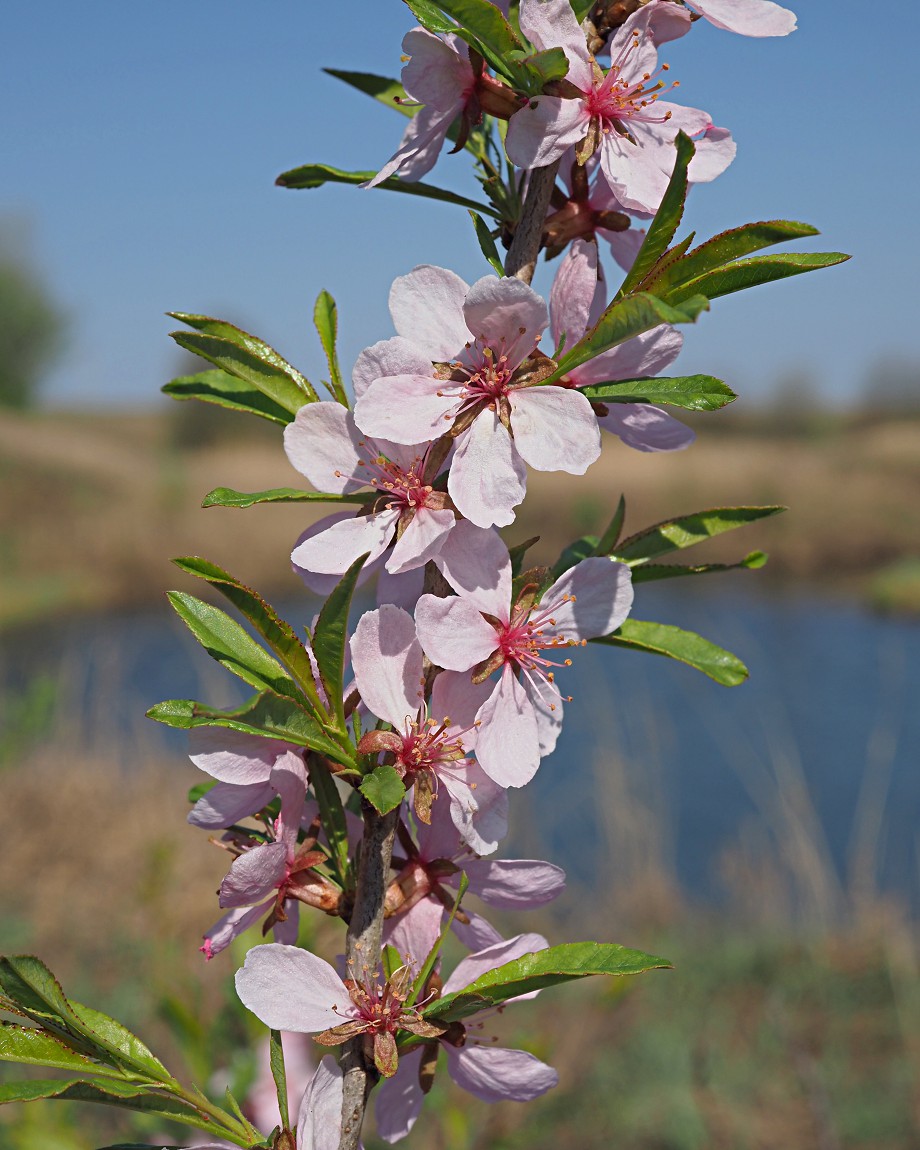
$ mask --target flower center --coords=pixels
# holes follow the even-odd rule
[[[565,603],[574,602],[574,596],[564,594],[557,601],[514,613],[509,623],[497,627],[499,649],[504,661],[515,665],[532,685],[539,696],[544,699],[551,710],[555,710],[556,700],[562,697],[555,683],[555,668],[571,666],[571,658],[558,661],[545,657],[543,651],[586,645],[586,641],[567,637],[556,629],[557,625],[554,612]]]
[[[632,81],[622,75],[632,53],[641,46],[642,34],[637,30],[612,61],[608,72],[586,97],[586,109],[591,118],[598,120],[603,131],[621,130],[624,122],[631,120],[649,123],[663,123],[670,119],[671,113],[655,114],[652,110],[655,103],[661,96],[679,86],[679,80],[667,85],[659,77],[670,69],[665,63],[653,73],[644,73]]]
[[[434,488],[425,482],[425,472],[427,461],[427,452],[414,458],[407,468],[397,464],[381,453],[373,454],[378,449],[377,444],[370,440],[363,440],[358,444],[361,449],[368,448],[368,458],[358,458],[355,473],[347,478],[374,488],[385,498],[388,507],[414,511],[427,506]],[[341,479],[345,473],[336,470],[335,475]]]
[[[424,707],[418,719],[407,719],[405,732],[402,736],[402,750],[397,754],[398,764],[407,773],[425,770],[435,771],[440,764],[456,761],[465,757],[461,739],[463,731],[455,731],[449,735],[450,723],[448,718],[440,724],[428,716]]]

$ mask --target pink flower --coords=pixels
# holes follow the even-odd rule
[[[191,761],[218,781],[194,806],[187,819],[193,825],[208,829],[226,828],[258,812],[274,798],[276,792],[270,781],[276,763],[295,748],[281,740],[267,739],[226,728],[194,728],[190,734]]]
[[[676,161],[673,144],[678,131],[707,140],[705,159],[691,161],[690,177],[695,183],[714,179],[733,159],[736,146],[723,128],[712,138],[713,122],[706,112],[664,101],[660,98],[677,85],[666,86],[659,76],[668,69],[666,64],[659,68],[653,30],[658,0],[643,6],[619,28],[610,43],[611,66],[605,75],[586,49],[585,38],[568,0],[522,0],[520,9],[521,29],[540,48],[562,47],[570,63],[565,83],[571,86],[573,98],[543,95],[534,99],[510,120],[505,148],[514,164],[527,169],[549,165],[575,145],[582,163],[597,151],[604,178],[627,211],[656,212]]]
[[[558,1084],[558,1075],[553,1069],[527,1052],[496,1047],[492,1036],[485,1036],[483,1023],[465,1019],[463,1023],[452,1023],[441,1039],[402,1055],[397,1074],[380,1086],[375,1109],[378,1136],[392,1144],[407,1135],[414,1125],[424,1100],[424,1089],[419,1080],[421,1070],[433,1073],[438,1051],[443,1049],[447,1057],[447,1072],[457,1085],[484,1101],[531,1101]],[[464,959],[444,984],[442,994],[447,995],[463,989],[483,974],[513,960],[546,948],[549,944],[540,935],[524,934],[496,944]]]
[[[572,347],[599,318],[606,305],[606,290],[595,244],[578,239],[574,242],[561,262],[554,281],[550,298],[552,334],[557,343],[565,336],[565,347]],[[571,371],[562,381],[574,387],[583,387],[597,383],[656,375],[674,360],[682,347],[683,337],[670,326],[662,325],[617,346]],[[680,450],[690,446],[696,434],[666,412],[651,404],[612,404],[595,404],[599,426],[612,432],[631,448],[647,452]]]
[[[507,800],[503,791],[467,755],[475,748],[478,733],[473,719],[489,689],[471,684],[468,677],[442,673],[435,679],[429,707],[425,706],[423,688],[423,655],[412,618],[405,611],[391,604],[362,615],[350,644],[356,683],[364,705],[375,715],[392,725],[392,732],[368,731],[358,748],[362,753],[388,753],[407,784],[414,787],[415,812],[426,822],[443,785],[454,826],[479,854],[490,853],[507,831]]]
[[[595,416],[585,398],[564,386],[534,386],[549,373],[536,347],[548,319],[545,302],[522,280],[486,276],[471,287],[448,270],[423,264],[394,282],[389,305],[399,337],[389,343],[386,367],[358,398],[355,409],[356,424],[368,434],[406,443],[436,439],[453,427],[456,445],[447,488],[457,510],[480,527],[511,524],[515,508],[525,496],[526,463],[538,470],[583,474],[601,452]]]
[[[338,1150],[341,1137],[343,1097],[343,1072],[333,1057],[327,1056],[322,1059],[301,1100],[298,1113],[296,1137],[297,1150]],[[359,1141],[359,1150],[363,1147]]]
[[[555,682],[556,671],[571,664],[571,658],[558,659],[559,653],[616,630],[628,615],[633,596],[628,566],[601,557],[585,559],[558,578],[535,603],[535,586],[525,587],[513,603],[511,565],[507,549],[496,533],[479,531],[470,523],[459,523],[449,564],[442,556],[438,565],[458,596],[443,599],[423,594],[416,608],[416,625],[424,651],[435,665],[458,672],[474,670],[474,682],[484,682],[494,670],[501,675],[475,716],[480,725],[475,754],[484,771],[503,788],[527,784],[537,770],[541,756],[552,752],[563,720],[563,698]]]
[[[796,29],[796,17],[794,13],[768,0],[687,0],[689,6],[718,28],[753,37],[763,37],[787,35]]]
[[[418,824],[416,845],[403,833],[396,848],[395,866],[403,865],[387,892],[386,907],[385,940],[401,954],[424,956],[430,952],[441,932],[444,917],[453,906],[456,888],[463,872],[469,880],[468,890],[488,905],[503,909],[531,909],[545,905],[560,895],[565,889],[565,875],[561,869],[546,862],[531,860],[494,860],[478,858],[466,845],[445,811],[435,805],[430,825]],[[464,907],[455,916],[452,927],[459,940],[471,950],[479,950],[502,941],[502,936],[481,916]]]
[[[291,555],[295,566],[310,575],[341,576],[361,554],[369,553],[368,566],[392,547],[384,566],[393,575],[422,566],[439,550],[457,519],[448,507],[446,493],[432,489],[428,443],[405,446],[361,435],[350,412],[338,403],[322,402],[304,406],[284,431],[284,448],[291,463],[320,491],[343,495],[371,486],[380,494],[370,509],[356,516],[348,514],[328,517],[301,539]]]

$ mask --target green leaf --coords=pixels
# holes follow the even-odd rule
[[[250,357],[265,370],[276,372],[293,383],[300,394],[300,405],[318,400],[318,395],[308,379],[267,343],[230,323],[210,317],[182,312],[169,312],[170,316],[203,334],[234,345],[247,355],[242,363],[247,364]],[[230,367],[231,374],[239,374]]]
[[[594,553],[600,556],[612,554],[619,540],[624,522],[626,509],[625,497],[621,495],[615,512],[609,524],[598,543]]]
[[[184,592],[172,591],[167,593],[167,597],[179,616],[212,658],[252,686],[260,690],[266,689],[304,704],[308,701],[283,669],[248,633],[244,628],[224,612]]]
[[[701,311],[709,309],[708,300],[702,296],[693,296],[683,301],[680,307],[674,307],[647,293],[638,293],[615,301],[606,309],[595,326],[562,357],[556,371],[544,382],[549,383],[614,346],[663,323],[673,324],[694,322]]]
[[[437,7],[458,21],[459,27],[452,30],[473,47],[479,49],[495,70],[513,81],[521,81],[520,71],[509,64],[513,53],[523,50],[523,45],[502,13],[490,0],[437,0]]]
[[[688,187],[688,166],[695,153],[695,147],[691,139],[681,130],[675,139],[676,151],[675,164],[669,183],[658,210],[647,231],[646,236],[629,272],[620,288],[616,298],[620,299],[632,292],[649,274],[668,249],[682,218]]]
[[[410,101],[403,86],[399,81],[373,74],[328,68],[323,68],[322,71],[338,79],[407,117],[413,117],[418,109],[414,102]],[[407,101],[407,106],[399,101]],[[454,30],[452,24],[449,30]]]
[[[454,22],[445,18],[435,5],[428,0],[403,0],[418,22],[429,31],[441,34],[445,33],[456,32],[456,26]]]
[[[354,185],[361,185],[372,179],[377,173],[373,171],[347,172],[324,164],[308,164],[284,173],[275,179],[276,185],[292,189],[312,189],[320,187],[327,183],[338,183]],[[424,183],[403,181],[393,175],[381,182],[378,187],[415,196],[438,200],[468,208],[500,220],[500,215],[492,206],[464,197],[442,188]]]
[[[745,680],[750,672],[736,656],[694,633],[669,625],[637,620],[629,618],[612,635],[590,640],[599,644],[625,647],[665,656],[684,663],[699,670],[723,686],[737,686]]]
[[[596,555],[599,542],[598,537],[593,535],[585,535],[566,547],[553,567],[551,574],[553,580],[557,579],[568,570],[583,560]]]
[[[504,277],[503,264],[493,237],[484,220],[474,211],[470,210],[469,214],[472,220],[481,251],[486,260],[499,277]]]
[[[343,406],[348,407],[336,349],[338,327],[337,322],[337,309],[335,301],[329,292],[324,290],[318,295],[314,309],[314,323],[326,356],[330,374],[331,392]]]
[[[682,284],[702,274],[724,266],[732,261],[772,245],[819,234],[818,230],[810,225],[793,221],[775,220],[753,223],[723,232],[702,243],[681,258],[670,264],[661,275],[654,278],[655,286]]]
[[[219,369],[215,369],[192,375],[179,377],[164,385],[161,391],[177,400],[196,400],[221,406],[228,409],[252,414],[284,426],[293,420],[292,413],[247,383]]]
[[[366,775],[359,787],[360,791],[382,816],[399,806],[406,794],[406,787],[397,770],[392,765],[379,765],[370,774]]]
[[[679,407],[686,410],[707,411],[718,410],[737,399],[736,393],[722,381],[708,375],[696,375],[689,377],[661,377],[608,382],[592,385],[579,390],[590,400],[606,403],[633,403],[640,402]]]
[[[436,1000],[421,1012],[426,1019],[448,1021],[462,1019],[483,1010],[499,1006],[511,998],[555,985],[593,975],[624,976],[669,967],[667,960],[618,945],[593,942],[576,942],[553,947],[523,956],[485,973],[464,989]]]
[[[146,713],[149,718],[174,728],[188,730],[200,727],[221,727],[256,736],[281,740],[319,752],[350,768],[354,766],[354,756],[349,746],[339,744],[326,735],[313,716],[288,697],[282,697],[269,690],[255,696],[238,708],[224,711],[212,709],[194,700],[167,700],[150,708]]]
[[[343,690],[343,681],[348,615],[354,591],[362,569],[368,557],[367,552],[354,562],[327,598],[316,622],[313,637],[313,651],[322,681],[340,729],[345,730]]]
[[[509,548],[509,556],[511,563],[512,577],[517,578],[522,572],[524,559],[528,550],[539,541],[540,536],[536,536],[528,539],[521,543]]]
[[[748,524],[783,512],[786,508],[778,505],[709,509],[663,521],[639,532],[624,540],[616,549],[616,557],[632,564],[643,563],[674,551],[695,545],[715,536],[744,526]]]
[[[281,1122],[284,1129],[289,1129],[290,1123],[289,1119],[287,1086],[284,1057],[280,1030],[270,1029],[270,1067],[277,1094]]]
[[[69,1045],[75,1045],[85,1051],[89,1046],[94,1055],[118,1066],[161,1082],[171,1082],[171,1077],[162,1064],[139,1039],[119,1023],[105,1015],[67,999],[61,987],[50,970],[35,956],[5,956],[0,959],[0,992],[28,1016],[41,1025],[53,1027],[57,1036]]]
[[[199,557],[185,557],[172,560],[179,569],[195,577],[203,579],[227,598],[256,629],[286,666],[313,707],[320,715],[325,714],[325,709],[319,699],[309,654],[293,628],[278,616],[274,609],[256,592],[240,582],[217,565]]]
[[[308,765],[310,785],[318,804],[323,828],[330,848],[332,864],[336,871],[342,887],[347,888],[350,884],[350,871],[349,844],[347,823],[341,797],[331,774],[323,763],[310,758]]]
[[[517,53],[511,58],[516,59],[520,56],[520,64],[524,66],[532,77],[532,87],[534,96],[539,94],[545,85],[566,78],[569,68],[569,62],[562,48],[556,47],[528,54]]]
[[[700,293],[711,299],[777,280],[836,265],[851,259],[849,255],[841,253],[797,253],[771,255],[736,261],[724,267],[703,274],[667,290],[666,299],[680,307],[687,297]]]
[[[288,488],[280,488],[251,493],[240,492],[226,487],[218,487],[207,494],[202,502],[202,507],[207,508],[216,506],[243,509],[261,503],[304,502],[355,504],[364,504],[373,501],[377,496],[377,492],[340,495],[314,492]]]
[[[4,1061],[43,1066],[75,1071],[82,1074],[117,1075],[119,1071],[98,1063],[66,1045],[56,1037],[36,1028],[22,1027],[11,1022],[0,1022],[0,1061]]]
[[[717,573],[740,569],[760,569],[766,564],[768,557],[763,551],[752,551],[739,562],[731,564],[718,563],[697,565],[657,564],[640,565],[633,567],[631,575],[633,584],[672,578]]]
[[[570,0],[572,8],[577,18],[580,24],[596,4],[597,0]]]
[[[12,1102],[51,1099],[99,1103],[146,1113],[158,1119],[174,1121],[208,1131],[222,1138],[229,1138],[229,1131],[217,1128],[216,1122],[190,1104],[172,1096],[161,1093],[153,1087],[110,1079],[95,1082],[79,1079],[63,1079],[0,1083],[0,1105]]]

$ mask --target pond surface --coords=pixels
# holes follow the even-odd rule
[[[755,874],[773,866],[804,891],[850,881],[857,856],[861,877],[920,906],[917,851],[920,801],[920,623],[875,617],[853,605],[802,596],[761,597],[739,581],[718,584],[642,585],[633,614],[694,630],[738,654],[752,670],[749,682],[728,690],[683,665],[645,654],[589,646],[578,653],[561,689],[574,696],[556,752],[544,761],[534,782],[512,801],[514,847],[516,851],[555,859],[582,882],[614,868],[620,882],[640,878],[646,856],[672,872],[689,895],[707,901],[723,898],[726,857],[744,851]],[[0,640],[0,686],[15,693],[43,674],[56,683],[57,718],[73,745],[95,747],[128,770],[138,747],[177,756],[177,788],[189,782],[182,765],[185,736],[144,720],[144,709],[166,698],[191,697],[226,707],[251,692],[207,657],[164,604],[162,609],[74,621]],[[316,605],[305,599],[280,605],[281,612],[298,627],[312,618]]]

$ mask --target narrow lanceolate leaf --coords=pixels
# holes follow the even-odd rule
[[[514,52],[522,50],[523,45],[502,13],[490,0],[437,0],[437,7],[455,19],[460,26],[453,30],[468,43],[480,48],[484,56],[496,71],[509,76],[508,62]],[[510,75],[517,75],[512,68]]]
[[[596,4],[596,0],[570,0],[572,8],[579,22],[585,19],[585,18]]]
[[[100,1103],[147,1114],[159,1121],[170,1120],[208,1131],[216,1138],[228,1139],[229,1132],[217,1126],[216,1122],[187,1102],[160,1092],[148,1085],[140,1085],[109,1079],[94,1082],[80,1079],[63,1079],[0,1083],[0,1105],[11,1102],[47,1099]],[[239,1139],[237,1145],[247,1145]]]
[[[850,257],[847,253],[830,253],[802,253],[761,256],[737,261],[689,280],[667,290],[666,297],[669,301],[679,307],[690,297],[700,293],[711,299],[763,284],[846,262]]]
[[[337,307],[334,299],[328,291],[323,290],[318,295],[314,309],[314,323],[326,356],[330,374],[331,392],[340,403],[347,407],[348,403],[345,393],[336,349],[338,328],[337,319]]]
[[[737,686],[745,680],[750,672],[736,656],[694,633],[669,625],[637,620],[629,618],[615,633],[590,641],[606,645],[625,647],[665,656],[684,663],[699,670],[723,686]]]
[[[795,221],[774,220],[748,224],[723,232],[700,244],[671,264],[659,275],[655,275],[652,281],[656,287],[672,286],[686,282],[708,272],[769,246],[797,239],[815,236],[820,233],[813,226]]]
[[[676,138],[675,165],[669,183],[658,210],[647,230],[646,236],[633,264],[615,298],[620,299],[632,292],[649,274],[668,249],[682,218],[688,187],[688,166],[695,153],[695,147],[691,139],[683,132],[679,132]]]
[[[240,707],[224,711],[215,710],[193,700],[167,700],[147,710],[147,717],[177,729],[189,730],[199,727],[222,727],[256,736],[282,740],[317,751],[348,767],[354,767],[354,756],[351,748],[332,739],[323,730],[312,715],[291,699],[267,691],[253,697]]]
[[[273,400],[251,385],[222,370],[216,369],[177,378],[163,386],[162,391],[176,400],[196,400],[217,405],[232,410],[255,415],[281,425],[285,425],[293,420],[293,413]]]
[[[587,535],[576,540],[565,548],[552,569],[551,573],[554,580],[558,578],[568,570],[583,560],[598,554],[597,549],[599,542],[598,536]]]
[[[310,785],[318,804],[323,828],[331,853],[331,863],[343,888],[349,887],[350,871],[348,829],[344,808],[341,797],[334,781],[326,765],[314,757],[308,761]]]
[[[199,557],[185,557],[172,560],[177,567],[188,574],[205,580],[228,599],[255,628],[286,666],[314,708],[322,715],[326,710],[318,697],[313,668],[308,651],[292,627],[256,592],[240,582],[217,565]]]
[[[456,31],[456,26],[454,22],[448,19],[439,11],[437,6],[429,0],[403,0],[419,23],[429,31],[441,34]]]
[[[415,116],[419,106],[409,99],[400,81],[373,74],[328,68],[323,68],[324,72],[338,79],[375,99],[405,116],[410,117]]]
[[[715,536],[744,526],[748,524],[783,512],[786,508],[779,505],[758,506],[708,509],[662,521],[623,540],[615,549],[616,557],[632,565],[649,561],[669,553],[695,545]]]
[[[703,296],[694,296],[683,301],[677,308],[647,293],[638,293],[613,302],[604,312],[596,325],[576,344],[563,355],[556,371],[544,382],[549,383],[612,347],[661,324],[674,324],[694,322],[698,315],[709,307],[708,300]]]
[[[277,661],[264,650],[248,633],[244,628],[224,612],[184,592],[171,591],[166,594],[176,612],[199,642],[213,658],[250,685],[260,690],[266,689],[307,706],[307,699]]]
[[[270,1033],[270,1068],[276,1089],[282,1126],[285,1130],[289,1128],[288,1095],[284,1057],[281,1034],[278,1030],[272,1029]]]
[[[513,59],[524,67],[531,78],[532,87],[527,90],[535,95],[539,94],[545,85],[565,78],[569,69],[569,62],[563,50],[559,46],[530,54],[523,52],[514,54]]]
[[[261,503],[303,502],[353,504],[362,504],[373,501],[377,496],[376,492],[356,493],[341,495],[304,491],[298,489],[280,488],[251,493],[240,492],[226,487],[218,487],[207,494],[202,502],[202,508],[221,507],[244,509]]]
[[[712,411],[720,409],[736,399],[736,393],[722,381],[707,375],[697,375],[688,377],[665,377],[617,381],[588,386],[580,390],[589,400],[607,403],[632,403],[641,402],[699,411]]]
[[[264,367],[286,376],[296,387],[301,394],[300,404],[318,400],[318,395],[309,380],[266,342],[228,322],[205,316],[171,311],[169,315],[204,335],[227,341],[246,353]]]
[[[632,568],[631,576],[632,584],[681,577],[701,575],[742,569],[753,570],[762,568],[768,560],[767,554],[758,550],[751,552],[737,563],[729,564],[718,563],[697,565],[657,564],[638,565]]]
[[[487,972],[464,989],[437,1000],[421,1011],[426,1019],[445,1021],[458,1020],[488,1008],[499,1006],[511,998],[562,983],[594,975],[621,976],[638,974],[653,969],[668,968],[668,960],[614,944],[591,942],[577,942],[554,947],[526,955]]]
[[[504,277],[504,267],[493,237],[486,223],[478,213],[471,210],[469,214],[472,220],[481,251],[486,260],[499,277]]]
[[[23,1027],[10,1022],[1,1022],[0,1027],[0,1061],[43,1066],[74,1071],[83,1075],[119,1075],[120,1071],[99,1063],[71,1048],[52,1035],[36,1028]]]
[[[352,598],[360,573],[369,555],[365,554],[354,562],[326,600],[315,625],[313,636],[313,651],[332,711],[337,720],[341,731],[345,730],[343,682],[348,616]]]
[[[105,1015],[69,1000],[52,973],[41,961],[33,956],[10,956],[0,958],[0,993],[26,1015],[43,1026],[52,1028],[59,1039],[86,1052],[88,1046],[94,1056],[157,1081],[168,1082],[172,1079],[162,1064],[139,1039],[119,1023]]]
[[[361,792],[380,814],[385,814],[397,807],[405,797],[406,789],[401,777],[392,765],[380,765],[364,778],[360,785]]]
[[[308,164],[284,173],[275,180],[276,185],[292,189],[315,189],[327,183],[338,183],[354,185],[363,185],[377,174],[373,171],[348,172],[323,164]],[[426,183],[403,181],[394,176],[382,181],[377,187],[410,195],[438,200],[467,208],[500,219],[499,213],[491,206]]]
[[[611,520],[599,541],[594,552],[595,555],[609,555],[614,551],[621,535],[626,511],[625,497],[621,494],[617,507]]]

